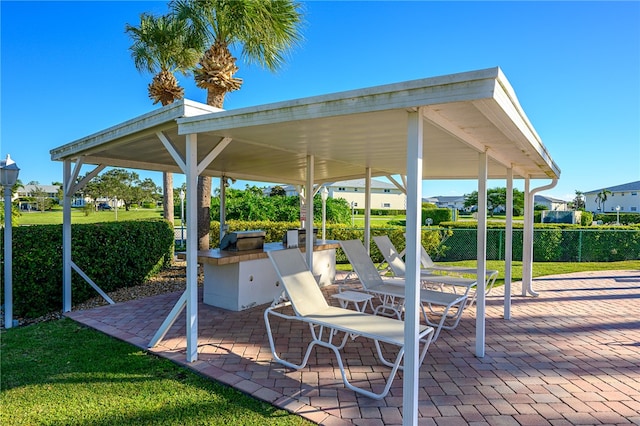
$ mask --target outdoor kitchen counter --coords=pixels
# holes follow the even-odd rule
[[[285,250],[286,246],[282,242],[264,243],[263,249],[259,250],[231,251],[216,249],[198,251],[198,262],[203,265],[204,278],[203,293],[203,303],[234,311],[241,311],[261,304],[270,303],[281,296],[284,289],[281,285],[273,266],[268,258],[268,251]],[[340,247],[338,241],[329,240],[325,241],[317,240],[314,247],[312,272],[320,286],[332,284],[335,278],[336,248]],[[180,253],[177,257],[184,259],[186,253]],[[303,252],[305,247],[299,247]]]
[[[207,250],[201,250],[197,252],[198,262],[204,264],[219,265],[223,265],[242,262],[251,260],[264,259],[268,258],[267,252],[277,250],[282,250],[286,249],[285,245],[280,242],[273,242],[269,243],[264,243],[264,249],[239,251],[234,251],[220,250],[219,248]],[[335,249],[340,247],[339,242],[335,240],[317,240],[314,246],[314,252],[324,250]],[[179,253],[178,256],[181,260],[187,259],[185,253]],[[303,253],[306,247],[299,247]]]

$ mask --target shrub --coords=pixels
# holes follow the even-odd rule
[[[104,291],[108,292],[121,288],[141,284],[150,276],[170,264],[173,254],[174,233],[167,221],[150,221],[109,222],[105,223],[72,225],[72,261]],[[62,308],[62,225],[39,225],[13,228],[13,292],[14,312],[17,317],[36,317]],[[72,303],[80,303],[96,295],[96,291],[76,273],[72,272]]]
[[[581,211],[580,225],[583,226],[589,226],[592,224],[594,217],[593,218],[593,213],[585,211]]]

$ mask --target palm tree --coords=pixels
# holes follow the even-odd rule
[[[611,195],[611,190],[610,192],[607,188],[603,189],[596,195],[596,199],[599,206],[601,205],[602,207],[602,213],[605,213],[605,203],[608,199],[608,195]]]
[[[276,71],[284,62],[286,53],[301,40],[300,27],[302,23],[301,5],[289,0],[175,0],[170,3],[170,7],[179,20],[187,20],[191,30],[199,34],[209,47],[205,52],[194,72],[196,85],[207,90],[207,104],[223,109],[226,93],[240,89],[243,81],[234,75],[238,70],[236,60],[231,51],[232,47],[240,49],[242,59],[249,64],[255,63],[271,71]],[[209,248],[210,209],[211,199],[211,178],[200,176],[198,180],[198,246],[200,250]]]
[[[584,194],[582,191],[576,190],[575,189],[575,194],[576,196],[574,200],[574,208],[575,210],[579,210],[584,207],[584,197],[583,199]]]
[[[164,106],[184,97],[184,89],[180,87],[174,73],[178,71],[185,75],[196,65],[204,46],[198,43],[201,38],[195,36],[189,29],[185,21],[180,21],[170,14],[157,17],[143,12],[140,17],[140,26],[136,27],[128,24],[124,28],[134,43],[130,47],[132,57],[137,70],[141,72],[147,72],[155,74],[148,88],[149,96],[155,105],[159,102]],[[173,180],[172,173],[163,172],[163,202],[164,218],[173,223]]]

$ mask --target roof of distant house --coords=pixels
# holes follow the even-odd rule
[[[452,202],[463,202],[465,199],[464,195],[460,195],[456,196],[434,196],[425,198],[425,200],[433,200],[441,203]],[[428,201],[431,202],[433,201]]]
[[[606,187],[597,189],[590,191],[585,192],[585,194],[588,194],[600,192],[605,189],[612,192],[631,191],[640,190],[640,181],[632,182],[615,186]]]
[[[57,193],[60,187],[59,185],[51,185],[31,184],[21,186],[18,190],[18,192],[24,193],[28,194],[35,191],[43,191],[47,193]]]
[[[354,179],[350,180],[331,182],[326,183],[325,186],[329,186],[333,187],[337,186],[357,188],[365,188],[365,179]],[[390,183],[378,180],[371,179],[370,186],[371,184],[371,188],[382,189],[398,189],[396,186]]]
[[[549,202],[560,203],[567,203],[567,201],[565,200],[560,199],[540,194],[534,196],[534,202],[539,201],[545,200]]]

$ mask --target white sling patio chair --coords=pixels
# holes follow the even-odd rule
[[[426,268],[421,270],[421,280],[428,284],[433,284],[450,286],[456,294],[456,288],[462,288],[464,293],[471,296],[467,301],[469,307],[475,302],[477,293],[474,291],[477,287],[477,269],[471,268],[459,267],[451,266],[436,266],[433,268]],[[392,274],[397,277],[404,277],[406,273],[406,265],[402,258],[403,253],[399,253],[387,235],[373,236],[372,238],[389,266],[388,267]],[[492,289],[499,272],[495,270],[487,270],[485,277],[485,295]],[[422,258],[426,255],[430,261],[431,259],[422,245],[421,246]],[[476,276],[474,279],[460,277],[459,274],[470,275]],[[446,273],[434,274],[436,270]]]
[[[336,356],[344,384],[349,389],[374,399],[383,399],[389,391],[397,371],[402,369],[401,363],[404,355],[404,322],[396,319],[373,315],[343,308],[330,306],[318,286],[299,249],[268,251],[269,257],[284,288],[289,301],[273,305],[265,310],[264,315],[271,351],[276,361],[288,367],[298,370],[306,366],[312,349],[316,344],[332,350]],[[378,356],[383,364],[392,368],[382,393],[376,393],[351,384],[347,377],[340,351],[344,348],[349,338],[354,339],[359,337],[374,340]],[[297,364],[281,359],[277,353],[269,319],[270,314],[284,319],[301,321],[308,324],[312,337],[301,364]],[[434,328],[420,324],[418,338],[423,345],[419,359],[419,365],[422,364],[434,334]],[[393,363],[389,361],[382,355],[381,342],[398,347],[398,353]],[[282,307],[291,305],[295,315],[289,315],[279,311]],[[341,339],[337,337],[340,333],[344,333]]]
[[[385,279],[381,277],[375,265],[367,253],[362,242],[357,240],[340,241],[340,245],[365,291],[378,296],[381,303],[373,313],[392,311],[400,318],[405,307],[404,303],[405,291],[404,287],[406,283],[404,278]],[[458,294],[428,289],[420,289],[420,307],[426,323],[436,329],[433,339],[434,342],[442,329],[450,330],[456,328],[460,320],[468,298],[467,294]],[[440,320],[436,323],[429,319],[425,304],[430,312],[440,316]]]

